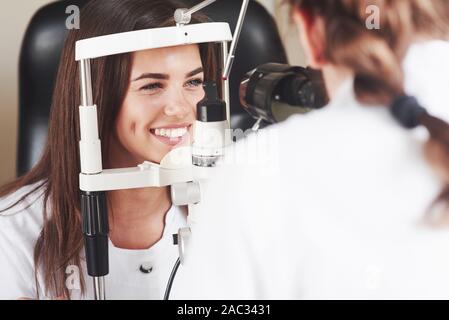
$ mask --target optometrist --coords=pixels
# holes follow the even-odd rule
[[[199,221],[191,240],[186,264],[179,270],[172,295],[176,299],[433,299],[449,299],[449,135],[449,42],[449,9],[446,1],[423,2],[418,0],[370,1],[335,1],[291,0],[291,12],[301,36],[301,41],[312,66],[323,71],[331,101],[326,108],[303,115],[297,115],[236,145],[228,154],[222,176],[211,183],[210,207],[204,208],[203,219]],[[369,30],[366,26],[368,5],[376,5],[380,14],[380,29]],[[234,161],[241,154],[261,160],[244,163]],[[267,157],[274,161],[264,162]]]

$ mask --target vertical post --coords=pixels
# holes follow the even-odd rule
[[[85,248],[87,269],[89,276],[93,277],[93,281],[94,295],[96,300],[106,300],[104,276],[108,275],[108,233],[109,229],[106,196],[104,192],[93,192],[81,191],[81,198],[82,232],[83,230]],[[79,62],[80,78],[80,95],[81,105],[79,106],[80,124],[80,152],[81,174],[101,174],[102,168],[101,143],[99,139],[97,113],[97,109],[93,102],[90,62],[89,58]]]
[[[102,172],[102,166],[101,143],[99,139],[97,112],[97,107],[93,104],[91,76],[90,61],[89,59],[79,61],[80,71],[80,92],[81,104],[79,108],[80,124],[80,152],[81,174],[97,174]]]
[[[93,278],[94,284],[94,294],[95,300],[106,300],[105,291],[105,281],[104,277],[95,277]]]
[[[230,97],[229,82],[229,78],[227,77],[223,77],[222,80],[222,96],[224,100],[226,103],[226,112],[227,120],[229,124],[229,129],[230,127],[230,123],[231,119],[230,114]],[[228,42],[224,40],[221,44],[222,54],[222,70],[225,70],[226,65],[228,57]]]
[[[79,62],[80,72],[80,82],[81,106],[93,106],[92,90],[91,75],[90,60],[88,59],[84,59]]]
[[[241,8],[235,30],[233,39],[231,43],[231,47],[229,53],[228,61],[226,62],[224,70],[223,75],[224,78],[228,78],[235,58],[235,56],[237,45],[243,25],[249,3],[249,0],[243,0]]]

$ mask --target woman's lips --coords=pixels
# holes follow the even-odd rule
[[[154,132],[156,132],[156,128],[154,129],[150,129],[150,133],[157,139],[161,142],[169,146],[175,146],[189,139],[192,124],[185,126],[169,126],[162,128],[157,128],[160,134],[161,133],[160,131],[164,129],[178,129],[185,128],[187,129],[183,135],[178,137],[170,137],[158,135]]]

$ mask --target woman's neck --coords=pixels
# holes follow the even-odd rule
[[[157,188],[152,186],[151,188],[146,188],[112,191],[108,192],[108,201],[110,232],[109,236],[115,247],[126,249],[145,249],[149,248],[161,239],[165,226],[165,218],[167,213],[171,207],[171,200],[168,187]],[[137,163],[144,162],[133,158],[128,151],[124,149],[116,136],[113,136],[110,146],[108,167],[115,168],[134,167]]]
[[[353,76],[353,72],[349,69],[342,67],[328,64],[322,67],[323,77],[325,81],[327,91],[330,99],[334,98],[338,92],[342,84],[348,79]]]
[[[171,201],[168,187],[162,188],[148,188],[114,191],[108,192],[109,219],[110,227],[110,238],[114,246],[126,249],[145,249],[150,247],[161,239],[165,226],[165,217],[171,206]]]

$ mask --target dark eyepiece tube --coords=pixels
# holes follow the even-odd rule
[[[281,122],[293,114],[304,113],[324,107],[329,101],[323,78],[321,72],[313,69],[276,63],[266,63],[247,73],[241,82],[239,90],[241,104],[250,115],[257,119],[261,119],[268,123],[272,123]]]

